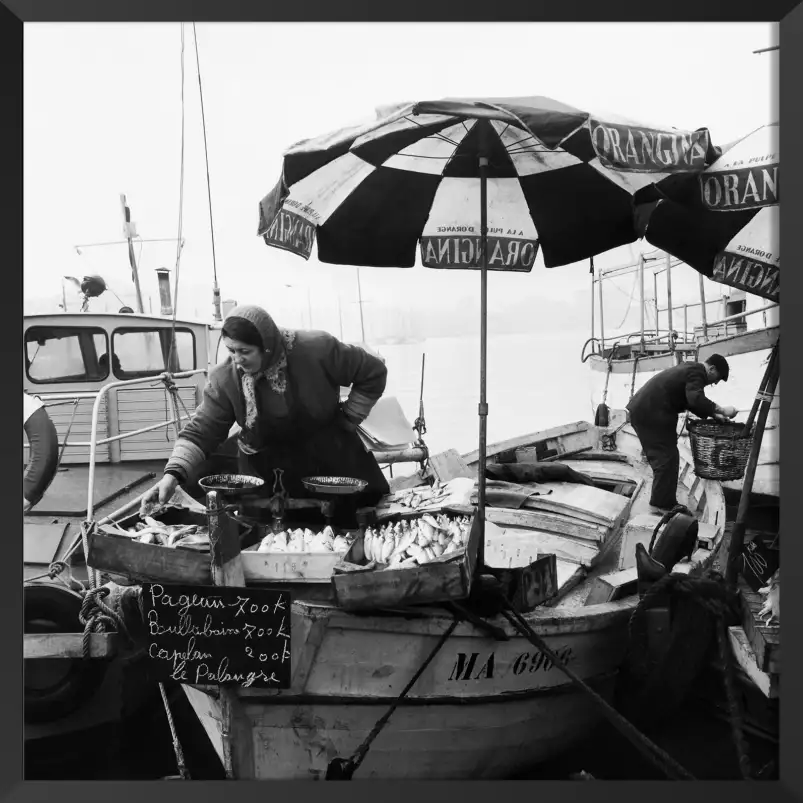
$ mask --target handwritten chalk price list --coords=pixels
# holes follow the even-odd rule
[[[205,684],[289,688],[291,671],[290,596],[286,590],[209,586],[186,586],[151,584],[143,586],[141,605],[148,642],[147,650],[154,679],[201,685]]]

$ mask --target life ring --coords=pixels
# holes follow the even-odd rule
[[[30,724],[47,722],[66,717],[91,698],[100,686],[108,668],[106,661],[96,659],[41,658],[24,660],[24,720]],[[24,633],[79,633],[83,630],[79,619],[82,603],[81,595],[64,587],[45,583],[30,583],[23,586]]]
[[[30,454],[23,478],[23,496],[33,506],[39,502],[55,476],[58,466],[59,456],[57,431],[45,408],[38,401],[24,395],[27,408],[34,407],[32,412],[25,411],[23,426],[30,445]]]

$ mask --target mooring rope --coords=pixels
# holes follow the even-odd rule
[[[372,743],[387,723],[393,713],[410,690],[432,661],[456,628],[459,622],[455,617],[440,638],[437,644],[387,711],[377,722],[366,738],[349,759],[332,759],[326,774],[326,780],[349,780],[362,763]]]
[[[560,658],[530,626],[507,600],[507,607],[502,612],[512,626],[548,657],[557,668],[565,674],[581,689],[596,702],[610,722],[649,760],[671,779],[695,780],[694,776],[689,772],[665,751],[653,742],[570,669]]]

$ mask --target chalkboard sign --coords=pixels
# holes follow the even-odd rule
[[[286,688],[290,686],[291,600],[288,591],[282,590],[213,586],[145,584],[142,591],[141,602],[151,674],[155,679],[202,685],[212,684],[228,686]]]

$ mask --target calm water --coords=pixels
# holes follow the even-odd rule
[[[489,336],[487,369],[488,443],[578,420],[593,420],[588,364],[580,363],[580,353],[587,333],[566,331],[557,333]],[[480,385],[480,337],[458,338],[436,338],[415,344],[378,346],[389,369],[386,394],[397,397],[411,424],[417,416],[421,381],[422,355],[426,354],[424,384],[424,402],[427,431],[425,439],[433,454],[452,447],[462,453],[477,448],[479,427],[477,411]]]

